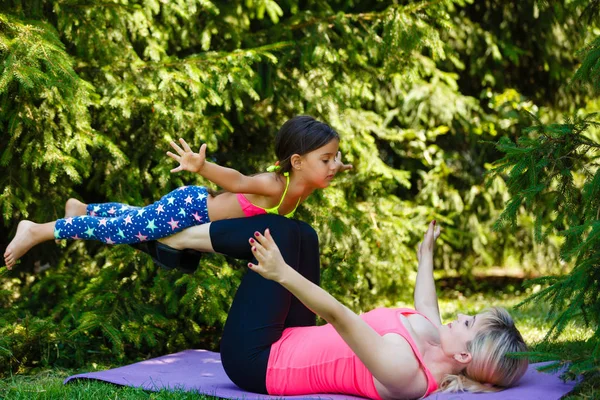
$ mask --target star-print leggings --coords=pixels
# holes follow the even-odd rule
[[[54,235],[56,239],[71,239],[96,240],[108,244],[130,244],[167,237],[189,227],[210,222],[207,209],[207,201],[208,193],[206,188],[201,186],[183,186],[169,193],[154,203],[145,207],[136,207],[118,203],[111,203],[89,204],[87,208],[87,215],[60,219],[56,221]]]

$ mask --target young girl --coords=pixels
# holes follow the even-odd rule
[[[285,123],[276,135],[275,151],[279,161],[266,172],[251,176],[246,176],[233,169],[220,166],[206,161],[206,144],[202,145],[198,153],[194,153],[184,140],[179,139],[183,149],[173,142],[169,143],[178,154],[166,153],[181,164],[170,172],[188,171],[197,173],[224,189],[224,193],[212,196],[204,186],[183,186],[169,193],[156,202],[145,207],[135,207],[118,203],[87,204],[71,199],[67,202],[65,218],[43,224],[39,224],[25,220],[19,223],[16,234],[4,253],[5,264],[9,269],[30,249],[41,242],[53,239],[96,240],[109,244],[133,244],[156,240],[171,235],[189,227],[213,221],[269,213],[291,217],[297,208],[315,189],[327,187],[337,172],[351,169],[351,165],[342,163],[339,149],[339,134],[328,125],[308,116],[296,116]]]

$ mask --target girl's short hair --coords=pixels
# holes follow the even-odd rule
[[[297,116],[290,119],[284,123],[278,132],[275,139],[275,151],[280,167],[279,173],[288,172],[291,170],[291,157],[295,154],[302,155],[306,154],[323,146],[335,139],[339,140],[339,136],[337,132],[327,124],[319,121],[310,116]]]
[[[493,307],[483,312],[481,317],[484,322],[482,327],[473,340],[467,343],[467,350],[472,354],[472,360],[460,375],[448,375],[440,386],[440,391],[451,392],[464,390],[472,392],[488,392],[497,391],[514,385],[526,372],[528,365],[527,358],[506,356],[510,353],[527,352],[527,347],[511,316],[503,307]]]

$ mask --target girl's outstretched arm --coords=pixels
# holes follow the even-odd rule
[[[399,382],[410,382],[420,378],[421,374],[417,359],[398,356],[406,349],[398,348],[397,343],[386,340],[355,313],[342,304],[327,292],[304,277],[285,262],[267,228],[264,235],[255,231],[255,238],[249,239],[253,254],[258,261],[258,265],[249,263],[250,268],[267,279],[278,282],[288,290],[308,308],[331,324],[342,338],[365,365],[377,380],[389,390],[402,390],[403,385],[399,386]]]
[[[198,153],[194,153],[189,146],[183,139],[179,139],[183,149],[173,141],[169,143],[177,153],[167,152],[167,155],[181,164],[170,171],[173,173],[183,171],[183,170],[197,173],[214,183],[225,190],[234,193],[245,193],[256,194],[266,196],[277,196],[281,195],[281,188],[274,184],[268,175],[247,176],[234,169],[220,166],[206,161],[206,144],[202,145]]]
[[[415,309],[426,316],[431,322],[438,326],[442,325],[439,310],[438,301],[433,273],[433,255],[435,244],[435,240],[440,236],[440,227],[436,225],[436,221],[432,221],[429,226],[423,240],[419,245],[417,254],[419,263],[414,293],[414,301]]]

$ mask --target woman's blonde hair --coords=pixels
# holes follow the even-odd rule
[[[526,358],[509,357],[506,353],[526,352],[527,347],[510,314],[504,308],[494,307],[485,311],[479,316],[483,321],[482,327],[473,340],[467,343],[467,350],[472,354],[472,360],[460,375],[448,375],[442,382],[439,390],[446,392],[464,391],[477,392],[488,392],[497,391],[515,384],[523,375],[527,369],[528,362]]]

